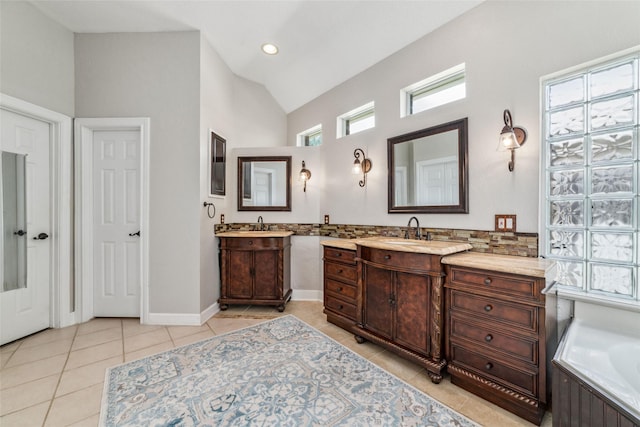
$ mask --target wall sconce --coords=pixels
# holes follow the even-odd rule
[[[498,149],[500,151],[511,150],[511,158],[508,167],[509,171],[513,171],[515,164],[515,150],[521,147],[525,142],[527,138],[527,133],[525,129],[521,127],[517,127],[513,126],[511,112],[507,109],[505,109],[503,114],[504,126],[500,134]]]
[[[363,179],[359,181],[359,187],[366,187],[366,179],[367,173],[371,170],[372,166],[371,160],[366,158],[363,150],[359,148],[354,150],[354,154],[355,160],[353,164],[353,174],[363,174]],[[362,161],[360,160],[360,156],[362,156]]]
[[[303,182],[304,184],[303,191],[306,192],[306,185],[307,181],[311,178],[311,174],[310,170],[306,169],[305,161],[303,159],[302,164],[302,169],[300,170],[299,177]]]

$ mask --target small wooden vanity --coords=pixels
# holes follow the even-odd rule
[[[289,301],[292,292],[290,284],[290,252],[292,231],[236,231],[220,233],[216,236],[220,239],[221,263],[221,294],[218,301],[221,310],[226,310],[230,304],[244,304],[267,305],[275,306],[281,313],[285,308],[285,304]]]

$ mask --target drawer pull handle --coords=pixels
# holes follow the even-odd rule
[[[486,285],[490,285],[492,281],[491,278],[487,278],[485,279],[484,280],[484,284]]]
[[[340,257],[342,256],[342,253],[340,253],[336,252],[335,255],[335,256]]]
[[[251,239],[249,242],[249,245],[253,245],[253,241]]]
[[[336,289],[340,292],[344,291],[342,290],[344,289],[340,286]]]
[[[494,337],[490,334],[487,334],[485,338],[486,343],[487,342],[491,342],[493,338]]]
[[[490,304],[487,304],[484,308],[484,309],[486,312],[490,312],[493,308]]]
[[[493,368],[493,364],[490,362],[488,362],[485,366],[485,367],[487,370],[491,370]]]
[[[339,310],[343,310],[344,306],[343,305],[339,305]]]
[[[340,268],[338,271],[339,274],[342,274],[343,272],[342,268],[341,270]]]
[[[386,255],[385,254],[384,259],[387,260],[391,259],[391,255]]]

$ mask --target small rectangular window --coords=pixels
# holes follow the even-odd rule
[[[344,136],[350,135],[375,127],[375,106],[373,101],[338,117],[337,128],[337,137],[340,138]]]
[[[322,144],[322,128],[321,123],[315,126],[302,132],[297,135],[297,146],[318,146]]]
[[[466,97],[465,64],[463,63],[407,87],[401,90],[401,94],[403,109],[401,116],[403,117],[414,114],[446,104]]]

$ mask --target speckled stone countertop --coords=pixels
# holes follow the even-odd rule
[[[271,237],[286,237],[295,234],[291,231],[244,231],[232,231],[216,234],[216,237],[239,237],[248,238]]]
[[[557,264],[554,261],[538,258],[491,254],[472,252],[466,253],[458,254],[447,256],[442,259],[442,263],[457,266],[481,269],[500,272],[523,275],[541,278],[552,278]]]
[[[447,255],[472,249],[470,244],[461,242],[445,241],[435,241],[413,240],[398,238],[377,236],[368,238],[358,239],[345,239],[327,240],[320,242],[324,246],[334,247],[344,249],[355,250],[357,245],[372,247],[380,249],[417,253],[440,255]]]

